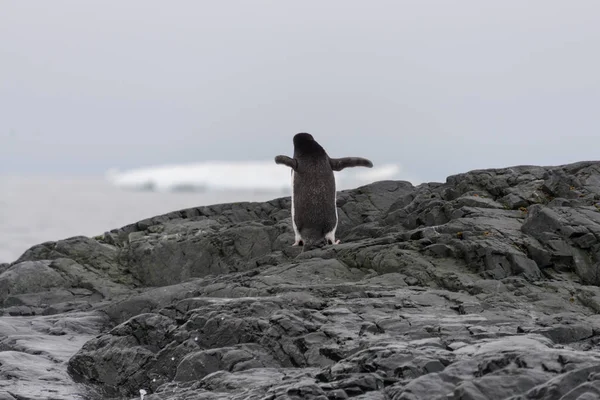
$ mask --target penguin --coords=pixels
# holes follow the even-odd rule
[[[303,245],[303,251],[329,244],[339,244],[340,241],[335,239],[335,235],[338,223],[338,216],[336,202],[336,187],[334,175],[334,171],[340,171],[346,168],[359,166],[372,168],[373,164],[370,160],[358,157],[330,158],[321,145],[308,133],[297,133],[293,139],[294,151],[293,158],[282,155],[275,156],[275,163],[291,167],[291,184],[292,188],[291,205],[292,223],[295,235],[295,241],[293,246]]]

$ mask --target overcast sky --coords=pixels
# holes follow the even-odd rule
[[[67,0],[38,1],[0,0],[0,172],[24,174],[102,174],[108,169],[211,160],[261,160],[292,153],[292,135],[302,131],[311,132],[332,156],[366,156],[378,164],[393,162],[401,164],[407,176],[442,182],[447,175],[477,168],[530,164],[550,165],[600,158],[600,6],[599,0],[406,1],[394,0],[232,1]]]

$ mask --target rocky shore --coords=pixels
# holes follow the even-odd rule
[[[302,253],[293,244],[289,197],[262,203],[233,203],[183,210],[151,218],[92,238],[78,237],[35,245],[12,264],[0,264],[0,400],[49,399],[140,399],[144,390],[144,400],[290,399],[497,400],[503,399],[600,400],[600,162],[583,162],[555,167],[523,166],[475,171],[448,177],[446,183],[428,183],[415,187],[404,181],[385,181],[338,193],[340,244]]]

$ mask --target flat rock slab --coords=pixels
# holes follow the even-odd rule
[[[101,331],[108,321],[105,315],[97,313],[72,313],[64,315],[29,317],[0,317],[0,388],[0,398],[13,399],[87,399],[95,395],[92,388],[87,388],[73,381],[67,372],[68,361],[83,345]]]

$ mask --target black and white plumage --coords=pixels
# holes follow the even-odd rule
[[[373,164],[370,160],[358,157],[330,158],[324,149],[314,140],[313,136],[307,133],[298,133],[293,137],[294,149],[293,158],[281,155],[275,157],[275,163],[285,165],[291,168],[292,184],[292,203],[291,210],[293,227],[295,234],[295,241],[294,246],[301,245],[306,250],[326,244],[337,244],[335,237],[338,221],[336,202],[336,186],[333,171],[340,171],[345,168],[360,166],[372,168]]]

